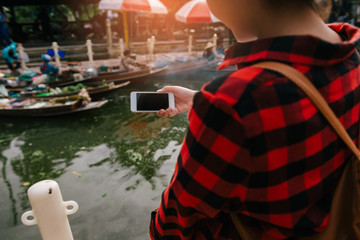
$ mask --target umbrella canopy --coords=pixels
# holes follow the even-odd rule
[[[220,22],[220,20],[218,19],[211,13],[207,3],[206,0],[193,0],[188,2],[184,5],[176,12],[175,17],[178,21],[186,23],[207,23]]]
[[[156,14],[167,14],[168,12],[167,8],[158,0],[101,0],[99,4],[99,9],[104,10],[111,10],[128,11],[149,12]]]

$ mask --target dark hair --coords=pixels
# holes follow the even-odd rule
[[[317,0],[316,3],[313,4],[317,5],[315,7],[318,13],[324,20],[328,19],[329,16],[331,12],[332,6],[332,0]]]
[[[332,2],[332,0],[263,0],[264,3],[269,7],[280,10],[287,7],[294,7],[298,8],[309,7],[319,14],[324,20],[326,19],[329,14],[331,10]]]
[[[317,5],[316,4],[315,0],[263,0],[265,4],[266,4],[270,7],[275,8],[281,8],[285,7],[292,6],[300,7],[309,6],[312,8],[313,8]]]

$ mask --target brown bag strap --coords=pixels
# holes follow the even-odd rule
[[[339,120],[331,109],[328,104],[319,92],[306,76],[294,68],[288,65],[278,62],[268,62],[263,62],[253,65],[253,67],[258,67],[275,71],[280,73],[285,76],[289,79],[305,92],[308,97],[327,120],[339,136],[354,154],[360,161],[360,152]]]
[[[231,218],[238,232],[241,237],[242,240],[255,240],[255,239],[251,234],[245,227],[241,222],[237,215],[234,213],[230,213]]]

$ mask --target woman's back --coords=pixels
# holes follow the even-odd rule
[[[203,91],[197,98],[192,115],[196,115],[195,119],[201,119],[201,123],[190,120],[190,130],[192,125],[207,124],[210,109],[219,108],[230,116],[238,115],[237,123],[223,122],[223,127],[243,130],[228,132],[218,131],[214,134],[224,137],[237,145],[234,149],[242,154],[231,160],[232,170],[228,170],[234,177],[234,183],[243,187],[239,201],[234,200],[229,208],[252,218],[243,217],[243,221],[254,227],[258,233],[262,231],[276,238],[300,233],[305,234],[314,230],[321,231],[326,225],[333,190],[341,176],[345,159],[349,156],[350,152],[304,93],[290,81],[280,74],[267,70],[245,66],[260,61],[278,61],[293,65],[301,71],[314,83],[345,127],[352,138],[356,140],[359,131],[360,73],[358,56],[354,51],[358,41],[356,37],[359,33],[352,35],[354,28],[349,25],[332,25],[336,30],[342,28],[340,34],[347,38],[343,44],[331,44],[309,36],[288,37],[260,40],[253,43],[240,44],[228,51],[228,57],[221,67],[236,63],[240,64],[240,70],[223,79],[215,81],[204,87]],[[202,145],[201,134],[193,136]],[[282,52],[285,46],[294,50],[286,53]],[[215,194],[224,195],[220,191]],[[220,175],[225,179],[230,177]],[[229,119],[224,116],[218,118]],[[241,59],[246,56],[247,60]],[[223,107],[228,105],[232,108]]]
[[[195,96],[189,116],[189,129],[184,141],[171,182],[162,197],[161,207],[154,212],[150,231],[155,240],[164,237],[184,239],[240,239],[228,213],[236,213],[258,239],[281,239],[309,235],[326,227],[333,193],[350,152],[304,93],[284,76],[273,71],[252,67],[255,63],[263,61],[278,61],[295,67],[309,78],[327,101],[355,142],[359,132],[360,70],[356,47],[360,42],[360,30],[348,24],[325,25],[313,10],[296,1],[303,8],[297,9],[288,1],[276,0],[285,4],[282,8],[271,11],[262,4],[268,0],[247,1],[243,0],[207,0],[213,13],[231,27],[238,39],[244,42],[231,47],[227,52],[227,56],[220,68],[236,64],[240,67],[238,71],[209,83]]]

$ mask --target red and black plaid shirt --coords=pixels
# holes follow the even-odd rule
[[[193,106],[189,114],[189,128],[183,143],[173,176],[167,188],[163,193],[160,208],[152,213],[150,233],[152,239],[240,239],[228,213],[233,212],[238,213],[243,222],[258,239],[281,239],[311,234],[323,230],[327,225],[333,191],[342,173],[344,165],[350,152],[329,125],[325,119],[303,92],[285,77],[275,72],[249,66],[257,62],[267,60],[284,62],[298,69],[311,80],[324,97],[354,140],[357,138],[359,128],[360,82],[360,73],[359,60],[355,52],[360,36],[360,30],[348,24],[329,25],[345,40],[340,44],[331,44],[311,36],[286,36],[235,45],[228,50],[226,58],[220,67],[224,67],[235,64],[239,65],[239,70],[205,85],[200,92],[195,95]]]

